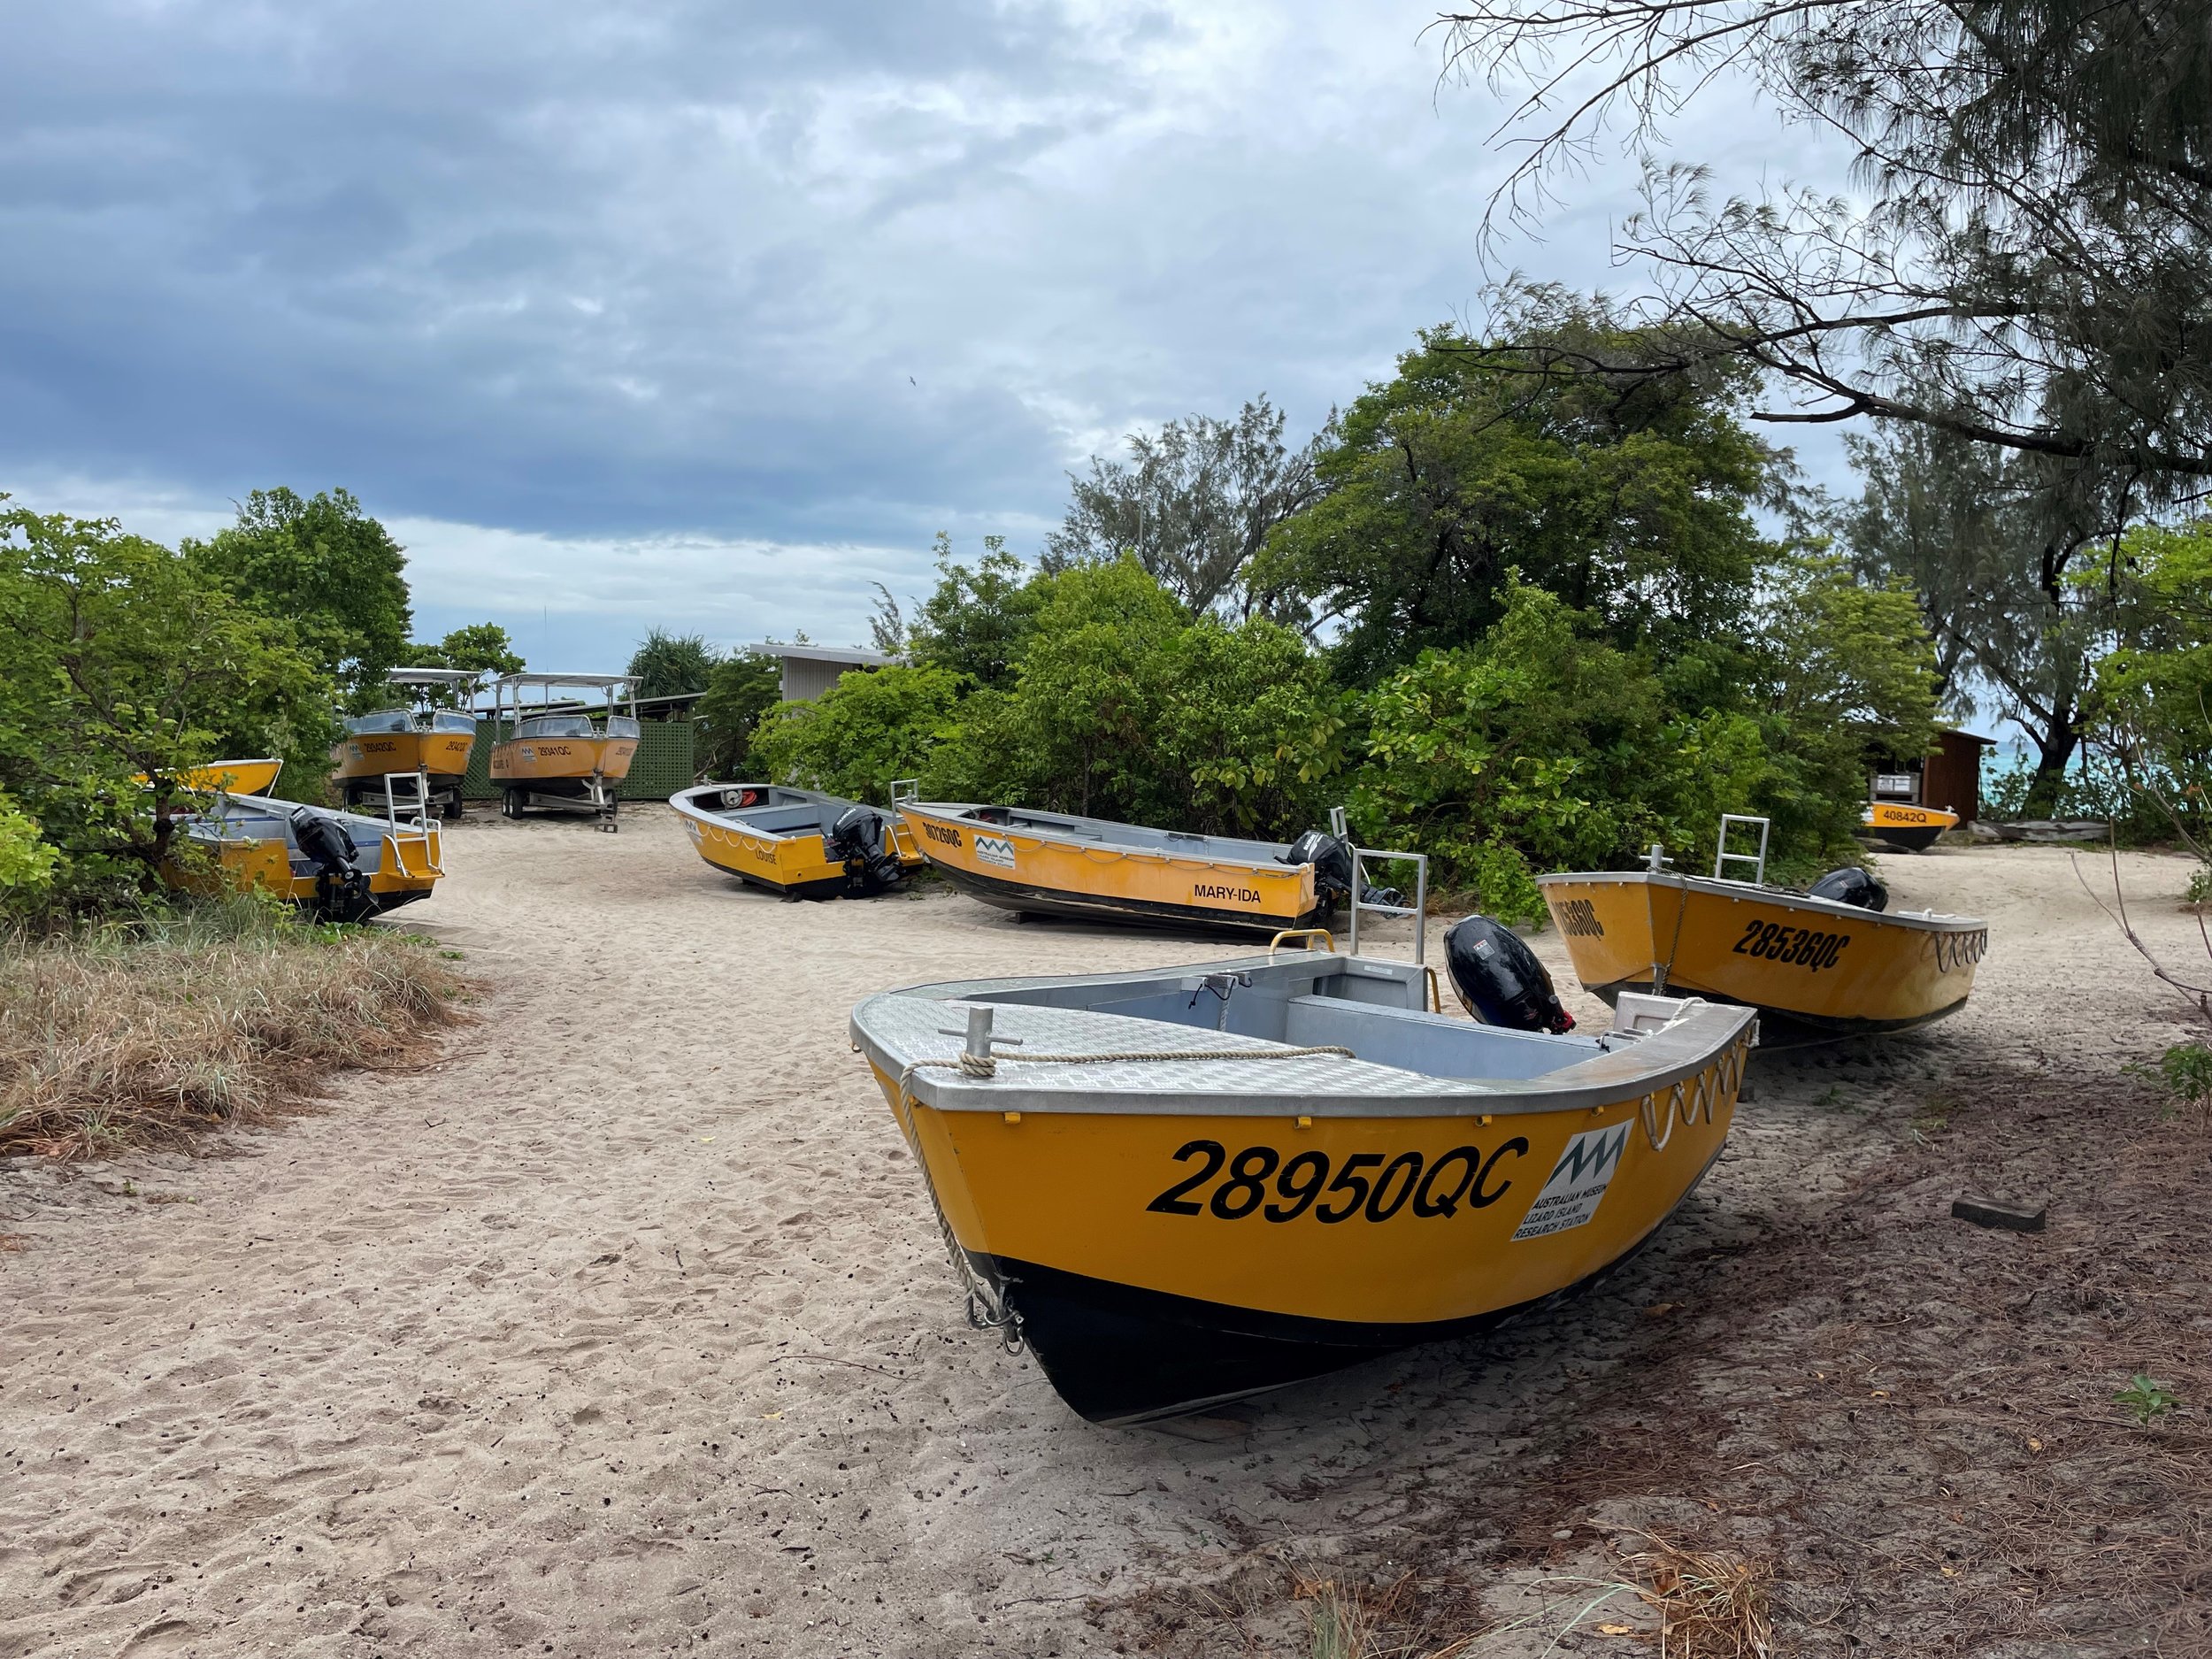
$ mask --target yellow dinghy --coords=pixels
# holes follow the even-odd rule
[[[294,902],[319,921],[357,922],[427,896],[442,875],[440,834],[433,819],[378,818],[251,795],[225,794],[203,810],[178,817],[176,832],[211,856],[211,866],[172,864],[164,871],[165,879],[189,890],[265,891]]]
[[[280,757],[260,758],[216,761],[185,772],[176,777],[177,786],[187,792],[206,794],[223,792],[257,795],[273,786],[284,764]],[[143,786],[151,782],[147,773],[136,774],[136,781]]]
[[[1271,933],[1305,927],[1361,884],[1363,910],[1408,915],[1392,891],[1364,887],[1358,858],[1415,856],[1352,849],[1342,835],[1310,832],[1291,844],[1187,833],[1087,818],[992,805],[926,803],[895,793],[895,803],[917,848],[954,887],[987,903],[1024,914],[1057,914],[1152,926],[1188,926]]]
[[[476,718],[467,707],[440,706],[434,699],[442,693],[470,701],[480,676],[470,671],[429,668],[402,668],[387,674],[388,685],[415,693],[411,707],[396,707],[344,718],[345,735],[332,749],[333,780],[343,805],[349,810],[372,801],[386,803],[399,779],[419,780],[396,798],[402,807],[420,805],[419,796],[439,807],[449,818],[462,815],[463,786],[478,732]]]
[[[1712,1165],[1728,1133],[1755,1023],[1752,1010],[1692,1001],[1624,997],[1614,1029],[1598,1037],[1516,1032],[1426,1011],[1425,971],[1417,964],[1329,952],[1282,953],[1147,972],[947,983],[879,995],[858,1004],[850,1027],[923,1170],[974,1319],[1030,1348],[1062,1398],[1094,1422],[1136,1422],[1274,1388],[1418,1342],[1477,1333],[1594,1281],[1651,1237]]]
[[[1711,879],[1668,871],[1660,848],[1642,872],[1540,875],[1537,879],[1581,983],[1609,1002],[1626,992],[1655,990],[1724,999],[1842,1034],[1898,1031],[1940,1018],[1964,1005],[1988,941],[1985,924],[1974,918],[1926,912],[1884,913],[1866,902],[1886,902],[1886,895],[1860,872],[1837,872],[1808,894],[1787,893],[1763,884],[1766,819],[1730,817],[1724,821],[1722,849]],[[1725,851],[1730,827],[1757,826],[1761,849],[1756,856]],[[1732,861],[1755,865],[1752,880],[1732,879],[1720,873]],[[1821,895],[1820,888],[1832,883],[1836,891],[1859,891],[1862,903]]]
[[[1862,817],[1861,837],[1911,851],[1924,851],[1945,832],[1956,826],[1959,820],[1956,813],[1906,803],[1877,800],[1870,803]]]
[[[501,787],[503,815],[518,819],[532,808],[587,813],[610,833],[618,829],[618,785],[627,776],[641,735],[636,709],[634,678],[625,675],[516,673],[494,681],[494,731],[511,733],[494,744],[489,768],[491,780]],[[556,691],[599,693],[605,705],[595,712],[579,698],[555,699]],[[524,694],[534,690],[538,694],[534,706]]]
[[[676,794],[671,803],[705,863],[749,883],[796,898],[865,897],[895,886],[924,859],[895,816],[840,797],[769,784],[707,783]]]

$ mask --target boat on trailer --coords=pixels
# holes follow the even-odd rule
[[[641,735],[634,676],[522,672],[504,676],[494,682],[493,731],[506,734],[495,740],[489,764],[490,780],[501,789],[503,815],[514,819],[539,809],[587,814],[609,833],[618,830],[619,784],[627,777]],[[585,698],[554,696],[557,692],[596,694],[604,705],[595,710]],[[534,709],[526,693],[537,693]]]
[[[1414,856],[1352,847],[1338,811],[1332,833],[1313,830],[1291,844],[1192,833],[1071,815],[985,804],[925,803],[894,787],[894,803],[916,848],[954,887],[984,902],[1021,914],[1057,915],[1156,926],[1194,926],[1270,934],[1310,926],[1358,887],[1365,909],[1380,914],[1411,914],[1390,891],[1365,887],[1363,860]]]
[[[925,862],[895,814],[829,795],[771,784],[708,782],[675,794],[670,803],[704,862],[751,885],[800,898],[860,897],[887,890]]]
[[[1657,846],[1643,871],[1548,874],[1536,879],[1582,985],[1608,1002],[1637,991],[1694,995],[1742,1003],[1828,1033],[1853,1034],[1902,1031],[1944,1017],[1964,1006],[1989,938],[1981,919],[1933,912],[1884,912],[1886,894],[1860,871],[1838,871],[1805,894],[1769,887],[1764,880],[1768,819],[1728,814],[1711,878],[1672,871]],[[1729,837],[1757,831],[1757,853],[1730,852]],[[1729,866],[1750,866],[1749,880],[1726,876]],[[1823,893],[1855,894],[1859,902]]]
[[[289,901],[319,921],[357,922],[428,896],[442,874],[439,829],[432,815],[373,817],[254,795],[218,793],[205,806],[177,817],[177,833],[208,856],[204,861],[171,861],[164,877],[188,891],[263,891]]]
[[[1109,1425],[1171,1416],[1316,1377],[1413,1344],[1477,1333],[1593,1284],[1653,1236],[1711,1167],[1727,1135],[1756,1024],[1753,1010],[1687,999],[1625,995],[1608,1033],[1563,1036],[1485,1025],[1432,1010],[1433,980],[1422,964],[1330,950],[1289,950],[1146,972],[948,981],[872,996],[856,1006],[850,1027],[922,1171],[973,1320],[1029,1348],[1064,1401],[1087,1418]]]
[[[478,723],[469,706],[481,675],[471,671],[434,668],[399,668],[387,673],[386,683],[397,691],[413,693],[409,703],[342,718],[344,734],[332,749],[332,780],[342,803],[349,811],[372,801],[382,805],[391,796],[426,799],[450,818],[462,815],[465,778],[478,734]]]

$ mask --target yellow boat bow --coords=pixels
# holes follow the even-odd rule
[[[856,1009],[850,1027],[921,1166],[976,1317],[1026,1343],[1061,1395],[1086,1417],[1111,1423],[1173,1413],[1315,1376],[1409,1344],[1477,1332],[1596,1279],[1651,1236],[1712,1164],[1727,1133],[1755,1028],[1750,1010],[1671,999],[1627,999],[1614,1030],[1595,1037],[1509,1032],[1425,1010],[1425,971],[1408,963],[1315,951],[1141,972],[941,984],[871,997]]]

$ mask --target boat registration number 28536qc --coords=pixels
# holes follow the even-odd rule
[[[1315,950],[1134,973],[960,982],[874,995],[856,1009],[851,1028],[919,1162],[975,1318],[1028,1345],[1061,1396],[1087,1418],[1114,1423],[1174,1413],[1312,1377],[1411,1343],[1479,1331],[1594,1279],[1626,1256],[1670,1216],[1717,1157],[1731,1122],[1755,1017],[1750,1010],[1667,998],[1625,997],[1612,1031],[1588,1036],[1504,1029],[1429,1011],[1424,970],[1409,963]]]

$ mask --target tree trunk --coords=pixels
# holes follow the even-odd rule
[[[2029,733],[2038,745],[2038,758],[2023,809],[2024,816],[2031,819],[2056,817],[2064,776],[2080,742],[2080,720],[2076,704],[2070,697],[2060,703],[2044,729]]]

